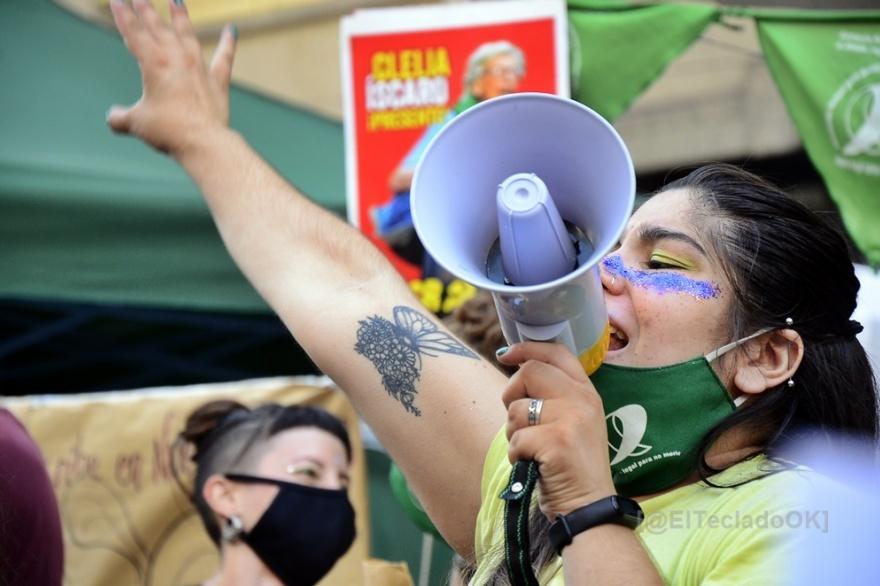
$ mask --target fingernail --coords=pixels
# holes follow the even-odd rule
[[[496,357],[500,357],[504,355],[509,351],[509,347],[508,346],[504,346],[499,348],[495,351]]]
[[[235,24],[231,24],[230,27],[230,31],[233,37],[233,39],[237,41],[239,37],[239,33],[238,28]]]
[[[179,7],[182,7],[184,4],[184,0],[174,0],[174,4]]]

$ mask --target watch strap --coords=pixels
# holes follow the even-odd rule
[[[635,529],[645,516],[638,503],[631,499],[617,495],[613,495],[574,510],[565,515],[559,515],[549,530],[549,538],[557,553],[561,555],[562,549],[571,543],[576,535],[594,527],[605,524],[616,524]]]

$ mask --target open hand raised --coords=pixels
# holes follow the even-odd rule
[[[211,135],[212,131],[225,128],[228,123],[230,77],[237,35],[233,26],[225,27],[210,64],[206,67],[203,61],[200,42],[196,39],[184,2],[170,1],[171,25],[165,24],[148,0],[133,0],[131,7],[123,0],[111,0],[111,8],[116,26],[133,56],[137,59],[142,75],[143,96],[130,107],[114,106],[108,111],[107,122],[115,132],[133,135],[155,148],[179,158],[188,149]]]

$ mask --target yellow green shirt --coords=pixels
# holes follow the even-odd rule
[[[666,583],[686,586],[691,585],[780,584],[789,572],[786,559],[798,542],[807,536],[809,531],[828,532],[827,512],[808,510],[804,493],[814,482],[831,482],[808,468],[798,467],[777,472],[735,488],[714,488],[701,481],[640,502],[646,517],[636,533]],[[470,585],[481,586],[503,561],[504,531],[503,526],[504,502],[498,497],[508,482],[511,466],[508,461],[506,433],[503,427],[491,445],[485,461],[481,486],[482,505],[476,521],[475,550],[478,569]],[[763,475],[774,469],[774,463],[762,456],[739,463],[709,479],[719,485],[732,484]],[[541,585],[560,586],[564,584],[561,557],[543,569],[537,577]]]

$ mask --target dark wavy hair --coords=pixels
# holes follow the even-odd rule
[[[684,189],[689,192],[694,210],[690,219],[718,260],[732,288],[734,300],[729,310],[729,340],[737,340],[764,328],[796,330],[804,342],[804,356],[794,376],[794,387],[783,384],[757,395],[715,426],[701,441],[697,469],[701,479],[711,485],[709,477],[719,472],[706,463],[706,453],[724,433],[734,428],[747,429],[761,438],[762,453],[770,459],[769,475],[792,466],[782,457],[789,439],[840,434],[867,438],[876,446],[878,439],[878,402],[876,384],[866,353],[855,336],[862,328],[850,319],[855,308],[859,285],[844,236],[816,214],[762,178],[735,166],[717,163],[703,166],[660,190]],[[530,562],[535,569],[542,568],[556,558],[547,534],[551,523],[535,506],[530,515]],[[506,586],[509,582],[502,563],[486,584]]]
[[[221,532],[214,512],[205,500],[202,493],[205,482],[211,475],[232,472],[249,472],[256,462],[267,440],[279,433],[289,429],[301,427],[313,427],[327,432],[339,439],[344,446],[349,463],[352,456],[350,440],[345,426],[338,418],[324,410],[309,406],[284,406],[272,403],[264,404],[252,409],[232,400],[215,400],[202,405],[190,414],[177,440],[194,446],[193,461],[196,465],[195,479],[189,495],[212,541],[219,546]]]

